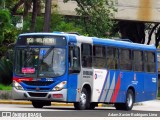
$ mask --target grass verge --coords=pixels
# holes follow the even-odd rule
[[[0,84],[0,90],[12,90],[12,85],[6,85]]]

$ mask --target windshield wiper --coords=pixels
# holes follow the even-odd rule
[[[49,51],[48,49],[45,55],[43,55],[42,59],[45,59],[50,53],[54,48],[55,47],[51,47],[50,49],[49,47]]]

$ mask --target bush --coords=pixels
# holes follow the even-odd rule
[[[0,90],[12,90],[12,85],[6,85],[8,86],[1,84],[0,85]]]
[[[6,52],[7,52],[8,46],[9,44],[14,43],[16,39],[19,32],[16,28],[16,27],[12,25],[11,20],[10,14],[8,10],[0,10],[0,59],[3,55],[4,57]]]
[[[0,61],[0,83],[6,85],[10,85],[12,82],[12,77],[13,71],[12,73],[13,67],[13,63],[9,60],[3,57]]]

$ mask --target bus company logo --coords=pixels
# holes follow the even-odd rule
[[[103,74],[99,74],[95,73],[94,75],[94,79],[97,80],[97,79],[100,80],[104,79],[104,78]]]
[[[38,87],[36,87],[36,91],[39,91],[41,89]]]

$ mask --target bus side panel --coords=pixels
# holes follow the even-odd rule
[[[106,93],[109,87],[110,80],[108,80],[108,77],[107,77],[109,73],[106,69],[94,69],[93,78],[93,84],[92,97],[91,101],[94,102],[104,102],[104,96]],[[102,95],[103,93],[103,97]]]
[[[70,74],[68,77],[68,81],[67,84],[68,82],[67,86],[68,90],[67,95],[67,101],[70,102],[75,102],[76,100],[77,93],[77,89],[78,75],[76,74]]]
[[[112,103],[121,103],[125,101],[125,91],[126,87],[124,86],[125,82],[123,78],[124,77],[122,72],[118,71],[115,72],[116,76],[116,79],[115,86],[113,90],[113,94],[110,101]]]
[[[126,94],[129,86],[131,86],[133,78],[133,73],[131,72],[125,71],[123,71],[119,73],[118,79],[120,79],[120,88],[116,101],[112,101],[115,102],[120,103],[124,103],[126,99]]]
[[[128,91],[129,87],[133,87],[133,88],[135,91],[135,98],[136,102],[138,102],[144,100],[144,76],[143,78],[144,73],[136,73],[125,71],[123,71],[119,73],[120,79],[120,89],[116,98],[116,100],[113,99],[114,97],[114,95],[112,96],[112,101],[110,102],[116,103],[114,102],[119,103],[123,103],[126,101],[126,97],[127,89]],[[117,89],[115,88],[114,92],[116,93]],[[117,82],[116,85],[118,82],[117,80]]]
[[[145,97],[144,99],[144,74],[146,73],[140,72],[135,72],[133,78],[132,85],[134,86],[135,90],[135,102],[139,102],[144,101]]]
[[[126,93],[125,95],[126,91],[125,93],[127,86],[124,84],[128,84],[126,83],[124,78],[121,77],[123,77],[121,72],[118,70],[110,70],[107,75],[102,89],[100,96],[98,101],[101,102],[113,103],[120,102],[118,103],[122,102],[121,103],[125,101],[125,97]]]
[[[158,78],[157,77],[155,74],[153,74],[149,73],[151,74],[146,74],[145,77],[144,88],[145,100],[151,100],[156,99],[157,93]]]

